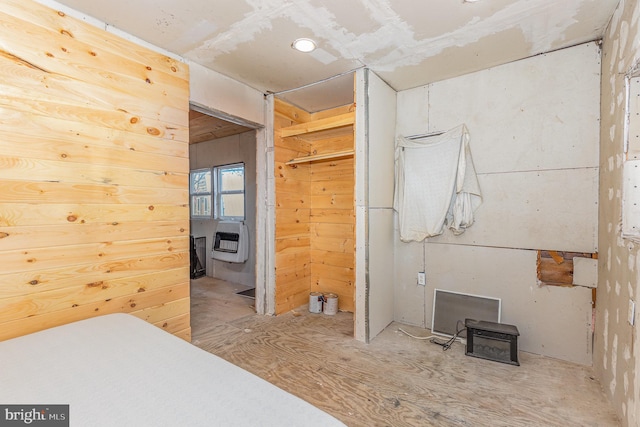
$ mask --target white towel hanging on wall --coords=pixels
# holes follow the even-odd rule
[[[469,147],[470,135],[465,125],[461,125],[451,130],[434,136],[405,138],[401,136],[397,138],[395,156],[395,183],[394,208],[399,214],[400,237],[403,242],[420,241],[443,233],[445,224],[456,235],[461,233],[474,222],[474,212],[483,201]]]

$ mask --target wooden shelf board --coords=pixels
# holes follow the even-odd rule
[[[287,137],[323,131],[353,125],[355,121],[355,111],[343,114],[326,118],[282,128],[280,130],[282,138]]]
[[[292,165],[302,163],[306,163],[314,161],[323,160],[327,160],[346,157],[353,156],[354,154],[354,150],[345,150],[338,152],[306,156],[292,159],[284,164],[288,165]]]

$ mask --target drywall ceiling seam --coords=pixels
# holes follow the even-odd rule
[[[487,18],[483,19],[477,18],[455,30],[432,38],[422,40],[416,43],[403,45],[401,49],[393,51],[377,62],[369,64],[374,71],[393,71],[400,66],[416,65],[424,60],[440,53],[445,49],[451,47],[451,40],[455,41],[454,45],[460,47],[474,43],[485,37],[519,27],[523,35],[531,44],[530,52],[550,50],[554,41],[561,39],[566,29],[577,21],[573,19],[566,19],[565,15],[557,13],[546,13],[545,16],[557,16],[560,21],[546,27],[551,27],[552,31],[547,28],[537,28],[527,32],[522,24],[534,14],[542,12],[547,8],[558,7],[552,3],[538,1],[538,4],[531,2],[516,2],[504,8]],[[579,12],[576,7],[574,16]]]

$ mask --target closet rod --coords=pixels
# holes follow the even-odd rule
[[[434,131],[436,132],[432,132],[423,134],[419,134],[407,136],[404,138],[411,140],[423,138],[436,136],[441,135],[445,133],[444,131]]]

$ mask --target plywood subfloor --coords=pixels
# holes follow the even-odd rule
[[[350,426],[575,426],[620,426],[590,368],[523,352],[519,354],[521,366],[517,367],[465,356],[463,346],[458,343],[445,353],[439,346],[408,337],[399,328],[415,335],[425,335],[422,329],[393,323],[368,345],[353,340],[353,314],[340,312],[335,316],[308,313],[306,307],[275,317],[255,315],[246,298],[233,295],[232,289],[242,285],[227,285],[227,290],[218,296],[210,289],[201,290],[211,279],[192,280],[192,335],[194,344],[235,364],[304,399],[338,418]]]
[[[238,295],[236,293],[251,288],[241,284],[229,282],[211,277],[204,276],[199,278],[191,280],[191,310],[196,313],[197,319],[192,320],[192,324],[197,325],[200,334],[204,333],[208,329],[216,325],[223,324],[231,320],[241,318],[248,315],[255,314],[254,303],[254,299]],[[196,340],[192,336],[192,341]]]

